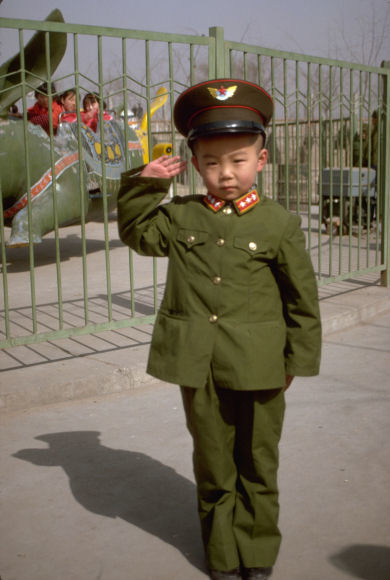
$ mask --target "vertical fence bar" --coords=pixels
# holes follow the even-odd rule
[[[373,172],[372,159],[373,152],[372,149],[372,134],[373,130],[372,123],[372,117],[373,113],[372,109],[371,88],[371,73],[368,73],[368,125],[369,131],[367,136],[368,140],[367,165],[367,193],[365,194],[366,200],[366,229],[367,233],[366,240],[366,268],[369,264],[370,239],[371,221],[371,180]]]
[[[128,145],[129,139],[128,110],[128,101],[127,78],[127,45],[126,38],[122,38],[122,85],[123,97],[124,119],[124,136],[125,138],[124,149],[126,157],[125,166],[127,172],[130,168],[130,162]],[[130,300],[130,307],[131,317],[135,316],[135,304],[134,281],[133,253],[130,247],[128,249],[129,284]]]
[[[322,133],[323,129],[322,118],[322,65],[319,63],[318,70],[318,111],[319,151],[319,217],[318,240],[318,245],[319,249],[318,254],[318,277],[320,282],[322,278],[322,254],[321,250],[322,242],[322,232],[323,210],[323,203],[324,201],[322,188],[323,184],[323,144]]]
[[[343,265],[343,244],[344,212],[344,161],[343,157],[344,147],[344,119],[343,112],[344,90],[344,85],[343,70],[340,66],[339,75],[340,91],[339,100],[340,98],[339,107],[339,111],[340,123],[338,135],[339,155],[340,181],[339,204],[339,255],[338,259],[339,263],[338,273],[341,274]]]
[[[380,167],[381,163],[378,163],[375,175],[375,193],[374,191],[375,199],[375,231],[376,235],[375,244],[375,264],[376,266],[380,263],[381,242],[380,244],[381,234],[380,230],[381,224],[383,229],[382,214],[381,208],[382,204],[382,193],[380,187],[381,182],[380,177]],[[380,136],[381,130],[382,114],[381,116],[382,105],[380,97],[382,88],[381,83],[381,75],[376,75],[376,88],[378,96],[378,105],[377,112],[378,116],[377,123],[378,123],[377,130],[377,140],[378,144],[377,161],[381,159],[381,141]]]
[[[299,216],[300,212],[300,187],[301,167],[300,144],[300,125],[299,121],[300,99],[299,74],[299,61],[297,60],[295,64],[295,86],[296,96],[295,119],[295,150],[297,163],[296,164],[296,176],[295,174],[296,182],[296,210]]]
[[[3,289],[4,304],[5,326],[5,335],[6,339],[10,339],[10,327],[9,304],[8,284],[7,271],[7,261],[5,240],[4,219],[4,209],[3,202],[2,183],[0,178],[0,239],[1,247],[2,267]]]
[[[106,283],[107,301],[107,310],[108,320],[112,322],[112,306],[111,283],[111,272],[110,267],[109,244],[108,219],[107,185],[106,172],[106,150],[104,124],[104,102],[103,85],[104,87],[103,76],[102,47],[102,36],[98,34],[98,71],[99,93],[99,122],[101,149],[102,184],[102,191],[104,230],[105,252]]]
[[[352,184],[353,180],[353,141],[355,137],[354,124],[355,126],[355,100],[353,88],[354,86],[354,78],[353,71],[351,68],[350,73],[350,116],[354,121],[351,125],[351,145],[350,160],[349,183]],[[349,206],[348,223],[348,270],[351,271],[352,267],[352,239],[353,217],[353,201],[352,188],[350,185],[348,195]]]
[[[287,67],[287,60],[283,58],[283,95],[284,117],[284,127],[285,133],[284,137],[285,141],[284,143],[285,147],[284,150],[285,156],[284,181],[284,193],[286,201],[286,207],[289,211],[289,192],[288,188],[289,178],[289,136],[288,113],[288,90]]]
[[[26,177],[27,199],[28,226],[29,244],[29,260],[30,282],[31,303],[32,321],[32,328],[33,334],[37,334],[37,318],[36,297],[35,280],[34,255],[32,221],[31,175],[30,162],[30,154],[28,133],[27,108],[26,104],[27,98],[26,83],[25,56],[24,51],[23,32],[20,28],[19,33],[20,61],[21,71],[22,98],[24,115],[23,123],[24,125],[24,138]]]
[[[84,318],[84,323],[86,326],[89,322],[88,284],[87,256],[86,239],[86,216],[84,200],[84,196],[86,195],[87,185],[84,178],[83,163],[84,163],[83,156],[80,108],[81,110],[80,95],[80,83],[78,34],[73,34],[74,67],[76,94],[77,121],[77,142],[79,166],[80,212],[81,247],[82,253],[83,296]]]
[[[363,140],[362,142],[363,124],[363,88],[362,71],[359,71],[359,106],[360,128],[360,133],[361,137],[360,144],[361,144],[360,161],[359,181],[358,188],[358,221],[357,244],[358,248],[357,255],[357,269],[360,269],[361,238],[362,222],[362,198],[363,194],[362,177],[362,169],[363,165],[362,152]]]
[[[276,160],[277,142],[276,127],[276,123],[275,114],[272,117],[272,137],[273,135],[272,144],[272,161],[273,159],[272,168],[272,195],[273,199],[276,199],[276,186],[277,178],[276,171],[277,165]],[[275,77],[275,72],[274,57],[271,57],[271,76],[272,98],[276,108],[276,100]]]
[[[329,119],[328,126],[329,127],[328,136],[329,145],[326,146],[328,153],[330,176],[330,213],[329,217],[330,221],[329,242],[329,266],[328,273],[329,277],[332,277],[333,271],[333,220],[334,216],[333,212],[334,204],[334,155],[333,132],[333,67],[329,65],[328,70],[329,80],[328,103],[328,115]]]
[[[168,87],[169,94],[170,114],[170,118],[173,119],[174,101],[174,77],[173,54],[173,47],[172,42],[168,42],[168,60],[169,82],[169,89]],[[194,65],[194,59],[193,46],[191,43],[190,48],[190,70],[189,79],[191,86],[194,82],[194,75],[193,71]],[[176,142],[173,124],[172,122],[171,127],[171,140],[173,144],[173,149],[172,154],[176,156]],[[171,196],[177,194],[177,181],[178,180],[174,179],[173,184],[173,192],[171,189]]]
[[[225,62],[225,50],[224,29],[221,27],[210,27],[209,30],[209,36],[213,38],[215,43],[215,59],[214,66],[209,62],[211,65],[211,72],[212,76],[209,78],[222,78],[229,74],[228,61]]]
[[[150,41],[146,39],[145,44],[145,60],[146,72],[145,76],[146,80],[146,106],[148,122],[148,141],[149,161],[151,158],[152,145],[151,124],[151,106],[150,108],[151,100],[151,92],[150,87],[151,83],[150,66]],[[154,312],[157,312],[158,305],[157,292],[157,263],[156,258],[153,257],[152,263],[153,273],[153,296]]]
[[[59,222],[58,211],[57,188],[57,183],[55,166],[56,164],[54,146],[54,130],[52,114],[49,114],[50,142],[50,156],[52,180],[53,202],[53,215],[54,227],[55,245],[56,267],[57,287],[58,315],[59,329],[63,329],[63,309],[62,290],[61,267],[61,261],[59,237]],[[45,34],[45,39],[46,73],[49,80],[49,112],[52,112],[52,107],[53,99],[51,77],[50,46],[50,37],[48,31]]]
[[[385,70],[385,74],[382,75],[383,88],[382,97],[381,133],[378,133],[378,143],[382,141],[380,161],[380,190],[383,196],[382,210],[383,214],[382,223],[382,261],[385,267],[381,274],[381,284],[386,287],[390,287],[390,189],[390,85],[390,61],[383,61],[382,66]],[[379,139],[380,135],[383,139]]]
[[[128,115],[128,102],[127,79],[127,39],[123,37],[121,40],[122,68],[122,87],[123,103],[124,119],[125,153],[126,154],[125,161],[125,169],[127,172],[130,168],[128,149],[129,134]]]
[[[244,80],[248,80],[248,56],[247,52],[244,52],[243,55],[243,66]]]
[[[308,169],[307,167],[308,175],[308,250],[311,251],[312,245],[312,182],[313,178],[312,171],[312,109],[311,86],[311,64],[310,61],[307,65],[307,84],[306,91],[307,107],[307,133],[308,155]],[[318,223],[318,227],[320,228],[320,223]]]
[[[257,65],[258,83],[261,87],[263,83],[262,76],[262,59],[260,54],[258,55],[257,56]]]

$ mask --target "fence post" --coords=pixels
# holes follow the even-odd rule
[[[382,127],[383,137],[381,145],[381,159],[377,161],[381,162],[380,181],[380,189],[383,193],[382,209],[383,213],[382,226],[382,260],[386,268],[381,273],[381,285],[388,287],[390,286],[390,85],[390,74],[383,74],[383,118]],[[390,73],[390,61],[383,61],[381,67],[387,69],[385,73]]]
[[[215,39],[215,47],[214,51],[209,51],[209,78],[222,78],[226,76],[225,69],[225,48],[224,29],[221,27],[210,27],[209,30],[209,36]]]

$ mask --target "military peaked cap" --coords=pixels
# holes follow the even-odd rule
[[[258,85],[247,81],[236,79],[228,78],[210,80],[190,87],[179,96],[174,106],[174,122],[177,130],[191,142],[200,137],[208,136],[226,133],[260,133],[265,135],[265,128],[273,115],[273,101],[270,95]]]

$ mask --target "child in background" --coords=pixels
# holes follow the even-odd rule
[[[59,122],[77,122],[77,113],[76,90],[72,88],[65,91],[61,94],[59,101],[62,107],[62,112],[60,115]]]
[[[34,95],[36,99],[36,103],[27,110],[27,117],[30,122],[34,124],[39,125],[49,134],[50,130],[49,113],[49,101],[48,94],[50,86],[48,83],[44,83],[35,90]],[[53,130],[54,134],[56,133],[59,120],[59,116],[63,109],[61,104],[57,102],[56,98],[53,95],[52,102],[52,113],[51,111]],[[51,89],[52,95],[56,91],[54,83],[51,83]]]
[[[89,93],[84,96],[83,102],[83,106],[82,121],[90,128],[96,133],[99,118],[100,108],[100,101],[98,96],[92,93]],[[112,115],[104,111],[103,116],[104,120],[111,120],[113,119]],[[107,103],[103,102],[103,109],[106,109],[106,104]]]

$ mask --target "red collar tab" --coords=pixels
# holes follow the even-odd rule
[[[217,212],[226,204],[225,200],[223,200],[209,193],[206,193],[208,194],[204,197],[204,201],[206,205],[216,213]]]
[[[238,214],[240,215],[244,213],[250,209],[260,201],[258,194],[256,189],[253,189],[239,198],[234,200],[231,202],[234,206]],[[204,197],[204,201],[207,206],[216,213],[224,207],[227,202],[209,193]]]
[[[250,209],[260,201],[258,194],[256,189],[253,190],[244,195],[240,198],[233,200],[234,205],[238,214],[242,214]]]

